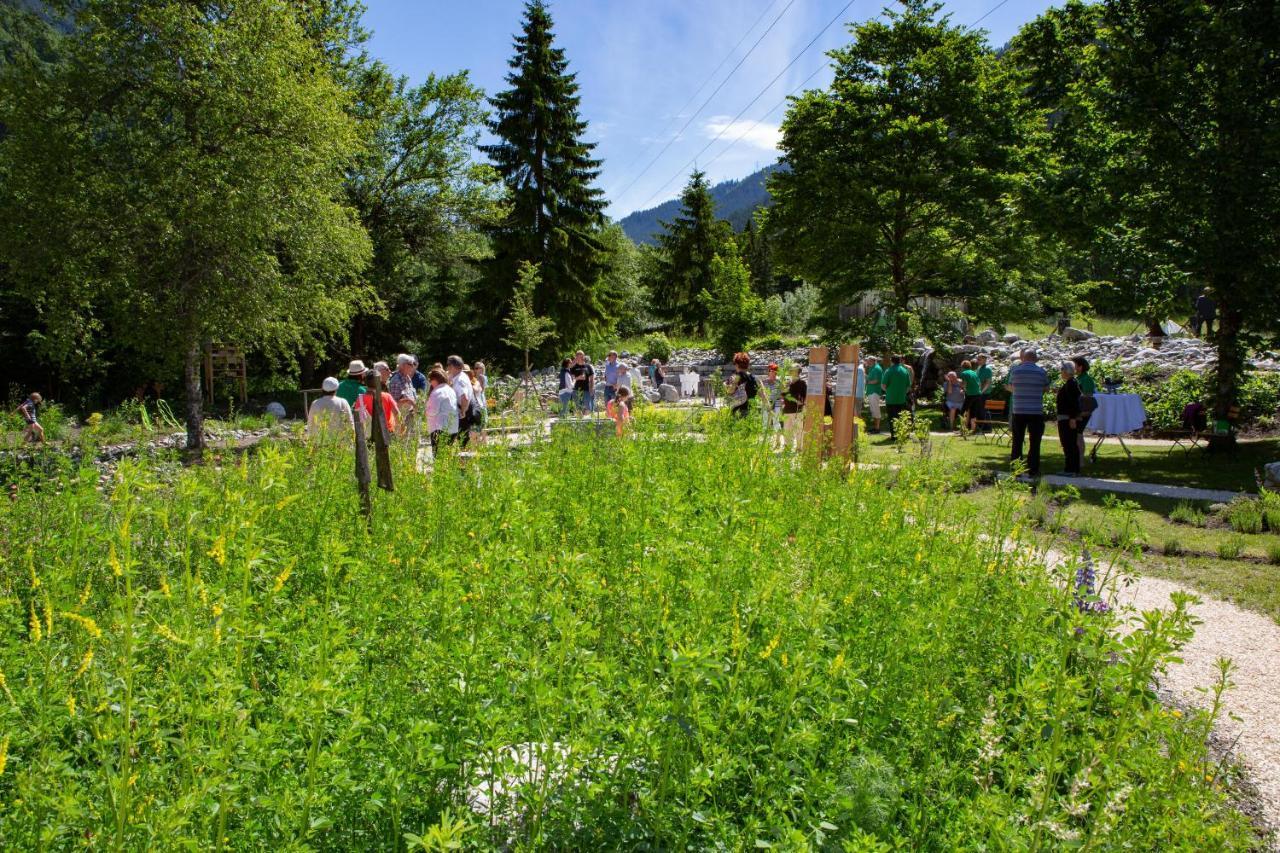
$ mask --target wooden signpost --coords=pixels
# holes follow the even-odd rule
[[[390,436],[382,405],[381,374],[376,370],[368,370],[362,378],[371,399],[371,433],[374,444],[378,487],[386,491],[393,491],[394,487],[388,449],[390,441]],[[355,434],[355,456],[356,476],[362,509],[367,519],[371,518],[372,508],[370,489],[371,474],[370,470],[368,448],[358,411],[353,418]]]
[[[824,434],[826,388],[826,372],[829,353],[825,347],[815,347],[810,349],[808,358],[809,364],[805,372],[806,388],[806,397],[804,415],[805,450],[816,453],[815,459],[823,458],[825,447]]]
[[[841,345],[838,350],[833,399],[833,428],[832,453],[849,461],[852,447],[856,452],[855,399],[859,347],[855,345]]]

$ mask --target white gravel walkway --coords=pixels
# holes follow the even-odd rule
[[[1171,666],[1162,687],[1186,705],[1205,707],[1209,698],[1196,688],[1208,688],[1217,681],[1217,659],[1224,657],[1234,662],[1233,686],[1224,696],[1224,712],[1216,726],[1227,742],[1237,741],[1238,755],[1259,795],[1267,821],[1273,829],[1280,829],[1280,625],[1267,617],[1209,597],[1172,582],[1158,578],[1136,577],[1130,585],[1120,587],[1118,601],[1141,610],[1171,609],[1170,594],[1180,591],[1197,595],[1202,603],[1190,606],[1191,613],[1202,622],[1181,654],[1184,662]]]
[[[1190,613],[1200,622],[1193,637],[1180,652],[1182,663],[1171,665],[1159,687],[1182,705],[1206,708],[1212,699],[1205,691],[1218,681],[1217,659],[1229,658],[1235,666],[1231,677],[1234,686],[1224,694],[1222,712],[1215,727],[1224,742],[1237,744],[1234,757],[1240,761],[1257,792],[1264,819],[1273,831],[1272,847],[1280,851],[1280,625],[1268,618],[1170,581],[1151,577],[1132,576],[1118,585],[1115,603],[1142,611],[1172,609],[1171,594],[1181,591],[1198,597],[1201,603],[1189,606]],[[1052,551],[1045,557],[1054,564],[1068,561],[1068,556]],[[1140,624],[1139,612],[1130,617],[1131,628]]]

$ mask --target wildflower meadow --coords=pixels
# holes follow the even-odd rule
[[[441,458],[429,474],[397,456],[395,495],[377,494],[370,526],[359,513],[349,450],[283,445],[196,468],[126,462],[105,489],[91,467],[23,481],[0,515],[0,831],[5,849],[747,849],[886,850],[1017,849],[1248,849],[1251,827],[1230,805],[1222,768],[1205,747],[1212,716],[1162,707],[1152,681],[1193,628],[1182,605],[1121,632],[1122,609],[1090,604],[1107,596],[1107,567],[1047,569],[1017,525],[1015,486],[981,516],[949,491],[949,478],[928,461],[849,474],[770,452],[757,435],[714,422],[698,441],[676,441],[642,426],[628,439],[569,431],[526,449],[487,444],[471,459]]]

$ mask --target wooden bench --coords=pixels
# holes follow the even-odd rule
[[[975,423],[978,429],[990,429],[988,439],[996,444],[1009,439],[1009,424],[1007,416],[1008,402],[1003,400],[988,400],[985,405],[987,417],[976,421]]]

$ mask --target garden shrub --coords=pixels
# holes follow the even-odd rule
[[[1275,565],[1280,565],[1280,543],[1271,543],[1267,549],[1267,559],[1270,564]]]
[[[1205,520],[1205,513],[1199,504],[1187,501],[1181,501],[1169,512],[1168,517],[1171,522],[1189,525],[1198,527],[1203,525]]]
[[[749,351],[774,350],[780,350],[786,348],[786,343],[780,335],[775,334],[755,339],[749,342],[748,347]]]
[[[1163,543],[1162,550],[1166,556],[1177,556],[1184,553],[1184,549],[1180,541],[1175,538],[1169,538]]]
[[[1237,498],[1227,505],[1223,513],[1225,519],[1233,530],[1238,533],[1251,534],[1257,534],[1262,532],[1264,520],[1261,505],[1257,500],[1250,498]]]
[[[494,442],[461,464],[444,456],[423,476],[403,447],[392,448],[397,491],[376,494],[369,526],[361,519],[348,450],[276,446],[222,465],[158,470],[125,462],[105,493],[93,468],[67,472],[56,488],[22,489],[0,514],[0,755],[0,835],[8,848],[400,849],[405,839],[446,849],[1028,849],[1088,842],[1116,849],[1247,849],[1255,842],[1247,821],[1230,806],[1203,738],[1213,721],[1200,711],[1170,715],[1147,685],[1193,631],[1185,595],[1143,629],[1121,633],[1092,572],[1050,571],[1031,554],[1035,541],[1017,529],[1018,486],[999,486],[998,506],[982,513],[944,492],[936,461],[857,471],[809,466],[763,451],[757,420],[711,419],[703,442],[669,441],[637,425],[635,441],[565,432],[515,454]],[[547,784],[512,787],[500,808],[486,779],[519,769],[512,756],[538,750]]]
[[[644,341],[644,360],[650,363],[654,358],[665,364],[670,360],[673,350],[673,346],[665,334],[657,332],[647,335]]]
[[[1243,551],[1244,544],[1242,538],[1237,535],[1233,535],[1219,542],[1217,549],[1218,556],[1222,559],[1229,560],[1237,559]]]

